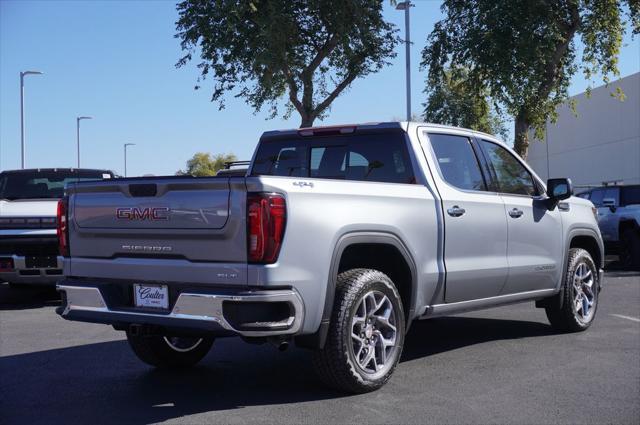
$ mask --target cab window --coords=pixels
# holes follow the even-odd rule
[[[540,194],[531,174],[522,164],[518,159],[506,149],[492,142],[482,140],[481,142],[496,176],[499,190],[502,193],[521,195],[534,196]]]
[[[410,158],[408,153],[404,134],[399,132],[391,134],[373,134],[330,136],[316,136],[312,137],[296,136],[286,139],[261,141],[253,166],[252,175],[287,176],[393,183],[414,184],[415,180]]]
[[[466,190],[470,190],[483,191],[487,189],[481,172],[480,167],[469,138],[462,136],[439,134],[428,134],[431,145],[436,157],[441,174],[445,181],[455,187]]]

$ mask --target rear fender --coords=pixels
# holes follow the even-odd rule
[[[334,304],[337,277],[340,264],[344,251],[350,246],[358,244],[371,244],[390,245],[396,248],[400,253],[409,267],[411,274],[411,292],[410,301],[407,314],[408,320],[406,327],[407,331],[411,322],[415,318],[417,291],[417,271],[415,263],[411,255],[405,245],[400,238],[393,234],[380,232],[354,232],[343,235],[339,240],[333,252],[326,289],[326,294],[321,323],[317,332],[313,334],[296,337],[296,345],[306,348],[322,349],[325,345]]]

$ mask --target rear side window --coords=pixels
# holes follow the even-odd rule
[[[486,186],[482,176],[477,158],[474,152],[470,141],[467,137],[441,134],[429,134],[428,136],[438,162],[438,166],[445,181],[458,188],[466,190],[486,190]]]
[[[386,134],[328,136],[320,137],[295,137],[291,139],[261,142],[253,166],[252,175],[288,176],[396,183],[414,183],[415,180],[403,133],[390,133]]]

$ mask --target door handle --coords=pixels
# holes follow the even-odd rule
[[[523,211],[516,208],[513,208],[513,209],[509,211],[509,215],[514,218],[518,218],[522,216],[524,214]]]
[[[466,211],[465,209],[459,207],[459,206],[456,205],[451,208],[447,209],[447,212],[450,216],[455,217],[459,217],[463,215]]]

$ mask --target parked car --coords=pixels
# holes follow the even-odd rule
[[[51,169],[29,169],[0,171],[0,282],[8,282],[12,284],[41,284],[53,286],[62,276],[62,259],[59,255],[56,231],[56,211],[58,200],[63,197],[65,183],[101,179],[114,177],[112,172],[107,170],[55,168]]]
[[[629,185],[627,186],[606,186],[594,188],[578,195],[591,201],[597,209],[598,222],[605,245],[605,249],[609,252],[619,254],[621,265],[628,267],[640,267],[640,185]]]
[[[313,350],[314,365],[322,381],[334,387],[354,393],[375,390],[388,381],[400,359],[406,331],[413,321],[529,300],[544,309],[553,327],[563,331],[583,331],[592,324],[597,310],[603,262],[603,245],[591,202],[573,196],[569,179],[551,179],[545,185],[511,149],[490,135],[452,127],[412,123],[383,123],[265,132],[261,138],[246,176],[140,178],[70,184],[65,199],[60,201],[58,228],[61,237],[65,279],[57,285],[64,298],[58,312],[65,319],[109,324],[125,333],[132,349],[141,360],[156,367],[189,366],[201,360],[218,337],[238,335],[250,342],[271,341],[283,349],[291,342]]]

